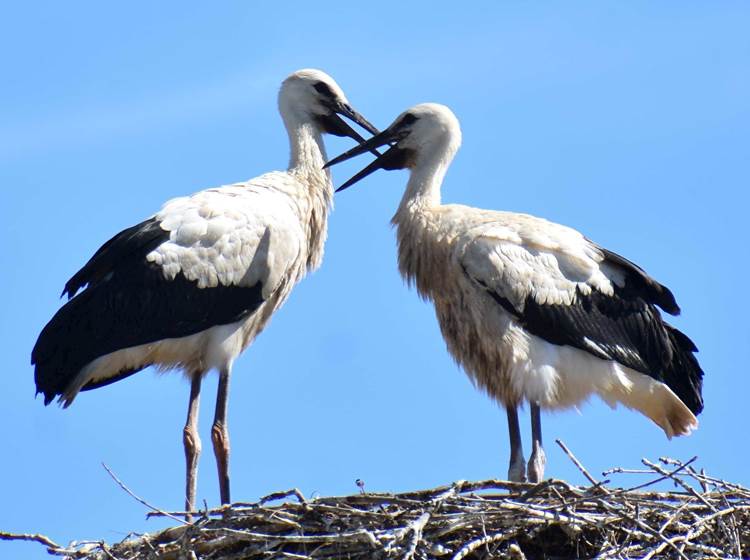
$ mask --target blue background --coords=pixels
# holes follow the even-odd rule
[[[750,6],[745,2],[463,2],[458,10],[429,2],[221,3],[5,3],[0,20],[0,201],[2,248],[0,335],[4,370],[0,378],[0,529],[44,533],[61,543],[87,539],[119,540],[131,531],[154,531],[164,523],[144,520],[145,510],[115,485],[100,465],[105,462],[136,492],[161,508],[182,508],[184,480],[182,433],[189,388],[180,375],[145,373],[79,397],[68,411],[35,400],[29,354],[40,329],[62,303],[57,297],[65,281],[113,234],[147,217],[169,198],[286,167],[288,142],[275,106],[279,82],[294,69],[317,66],[334,76],[357,108],[381,129],[409,105],[430,100],[450,105],[461,121],[465,140],[443,187],[444,201],[531,213],[575,227],[599,243],[634,260],[675,292],[684,314],[672,322],[696,341],[706,374],[701,428],[691,437],[667,441],[661,430],[639,415],[594,401],[575,411],[543,415],[549,475],[582,484],[583,478],[553,442],[561,437],[595,475],[612,466],[636,467],[642,457],[693,457],[711,473],[747,485],[748,325],[747,321],[750,52]],[[473,387],[446,352],[430,305],[404,286],[396,270],[394,234],[389,225],[407,177],[405,172],[380,173],[336,198],[323,268],[300,284],[268,328],[236,364],[230,403],[233,499],[247,501],[296,485],[307,495],[356,493],[355,478],[363,478],[369,491],[397,491],[506,475],[508,447],[504,412]],[[204,385],[201,428],[204,445],[197,496],[216,506],[218,491],[209,434],[216,380],[213,374]],[[37,544],[2,544],[2,557],[48,557]],[[338,185],[368,161],[366,156],[333,171]],[[327,139],[330,156],[353,145],[347,139]],[[528,454],[528,416],[523,412],[523,431]]]

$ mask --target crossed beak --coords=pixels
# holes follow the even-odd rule
[[[326,124],[328,128],[328,132],[341,136],[348,136],[361,143],[365,141],[363,137],[357,132],[346,122],[338,115],[343,115],[372,134],[378,134],[379,131],[368,121],[348,104],[337,100],[329,105],[329,109],[333,112],[328,118]]]
[[[332,159],[325,164],[324,169],[345,161],[369,151],[377,155],[375,160],[339,187],[336,192],[342,191],[379,169],[391,170],[396,169],[401,169],[407,166],[409,157],[409,151],[399,147],[397,142],[404,136],[390,127],[366,141],[363,141],[357,146]],[[379,154],[375,149],[386,144],[393,144],[385,153]]]

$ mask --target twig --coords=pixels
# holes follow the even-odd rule
[[[507,539],[506,535],[502,533],[498,533],[496,534],[490,535],[471,541],[461,548],[452,558],[452,560],[461,560],[482,546],[491,543],[501,541]]]
[[[272,493],[261,498],[258,504],[262,505],[268,502],[273,501],[279,500],[291,496],[295,496],[301,504],[307,504],[307,501],[302,493],[297,488],[293,488],[285,491]]]
[[[555,439],[556,442],[571,460],[574,464],[579,470],[588,480],[592,485],[596,486],[600,486],[600,483],[590,475],[590,474],[581,463],[573,454],[565,444],[559,439]],[[605,493],[609,493],[608,489],[601,487]]]
[[[429,512],[425,512],[418,518],[408,525],[407,529],[412,531],[412,537],[410,540],[409,547],[403,557],[403,560],[411,560],[414,556],[418,545],[422,538],[422,533],[425,526],[431,517]]]
[[[90,560],[135,560],[143,558],[212,558],[224,560],[283,558],[302,560],[346,558],[365,560],[378,556],[412,560],[500,555],[521,559],[528,542],[534,546],[525,553],[535,557],[586,557],[654,560],[661,557],[697,559],[750,556],[750,489],[705,475],[689,467],[691,462],[670,461],[671,467],[641,471],[651,477],[632,489],[601,488],[607,481],[597,482],[583,466],[579,468],[591,485],[577,486],[556,479],[533,485],[494,480],[471,482],[461,481],[436,488],[402,493],[359,493],[348,496],[305,499],[299,490],[273,493],[254,503],[239,503],[204,512],[202,518],[190,526],[178,518],[180,525],[148,535],[135,536],[113,546],[96,541],[71,545],[72,550],[48,549],[55,554]],[[667,478],[677,483],[677,491],[640,490]],[[700,482],[713,491],[697,492]],[[699,494],[683,491],[683,484]],[[148,515],[168,515],[160,510]],[[270,503],[290,496],[281,503]]]
[[[184,525],[190,525],[192,524],[176,516],[166,512],[150,504],[138,496],[129,489],[113,472],[106,464],[102,463],[102,466],[118,485],[127,493],[137,501],[155,512],[179,522]]]
[[[648,482],[625,489],[622,489],[615,492],[619,494],[632,492],[651,486],[669,478],[678,473],[684,470],[693,462],[697,460],[697,456],[695,456],[685,463],[680,464],[680,466],[672,471],[671,472],[667,472],[662,476]]]
[[[714,511],[718,509],[714,506],[692,488],[681,480],[675,476],[674,472],[670,473],[661,468],[660,466],[644,458],[642,459],[642,463],[658,473],[667,477],[674,481],[678,485],[699,500],[705,505]]]
[[[5,540],[9,541],[16,540],[37,542],[51,549],[64,549],[59,545],[46,536],[41,534],[20,534],[0,531],[0,540]]]

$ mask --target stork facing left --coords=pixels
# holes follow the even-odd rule
[[[268,173],[247,181],[203,191],[167,202],[158,213],[110,238],[67,283],[63,291],[70,298],[43,329],[32,352],[37,393],[43,393],[46,406],[56,397],[64,407],[69,406],[80,392],[105,386],[153,365],[160,369],[182,368],[191,382],[190,397],[183,437],[186,459],[186,512],[194,510],[198,459],[202,447],[197,428],[201,380],[211,368],[219,371],[216,409],[211,435],[217,463],[222,505],[230,502],[227,402],[233,362],[264,328],[272,315],[286,300],[295,284],[321,264],[333,191],[330,172],[322,169],[327,157],[322,137],[325,133],[365,140],[338,115],[343,115],[370,132],[378,131],[350,106],[343,91],[330,76],[318,70],[305,69],[293,73],[283,81],[279,95],[279,109],[289,137],[291,154],[288,171]]]
[[[696,416],[703,409],[702,386],[703,372],[695,355],[696,345],[684,334],[663,320],[659,308],[672,315],[680,312],[672,292],[631,261],[594,243],[576,230],[526,214],[494,211],[441,202],[442,181],[462,141],[459,121],[447,106],[426,102],[403,112],[386,130],[327,163],[328,167],[387,144],[390,148],[337,189],[341,191],[379,169],[409,169],[410,175],[402,201],[392,221],[398,232],[399,269],[408,283],[415,284],[420,296],[432,301],[448,350],[476,384],[506,408],[510,440],[509,480],[527,480],[517,408],[528,401],[531,415],[532,453],[528,465],[528,480],[538,483],[543,477],[546,460],[542,445],[541,410],[571,408],[595,393],[613,407],[619,402],[646,415],[670,437],[687,435],[699,425]]]

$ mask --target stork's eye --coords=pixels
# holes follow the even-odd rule
[[[317,92],[327,97],[333,98],[335,96],[332,90],[329,85],[324,82],[318,82],[313,85]]]
[[[398,124],[399,127],[401,127],[409,125],[414,123],[419,118],[414,115],[410,113],[406,113],[402,118]]]

